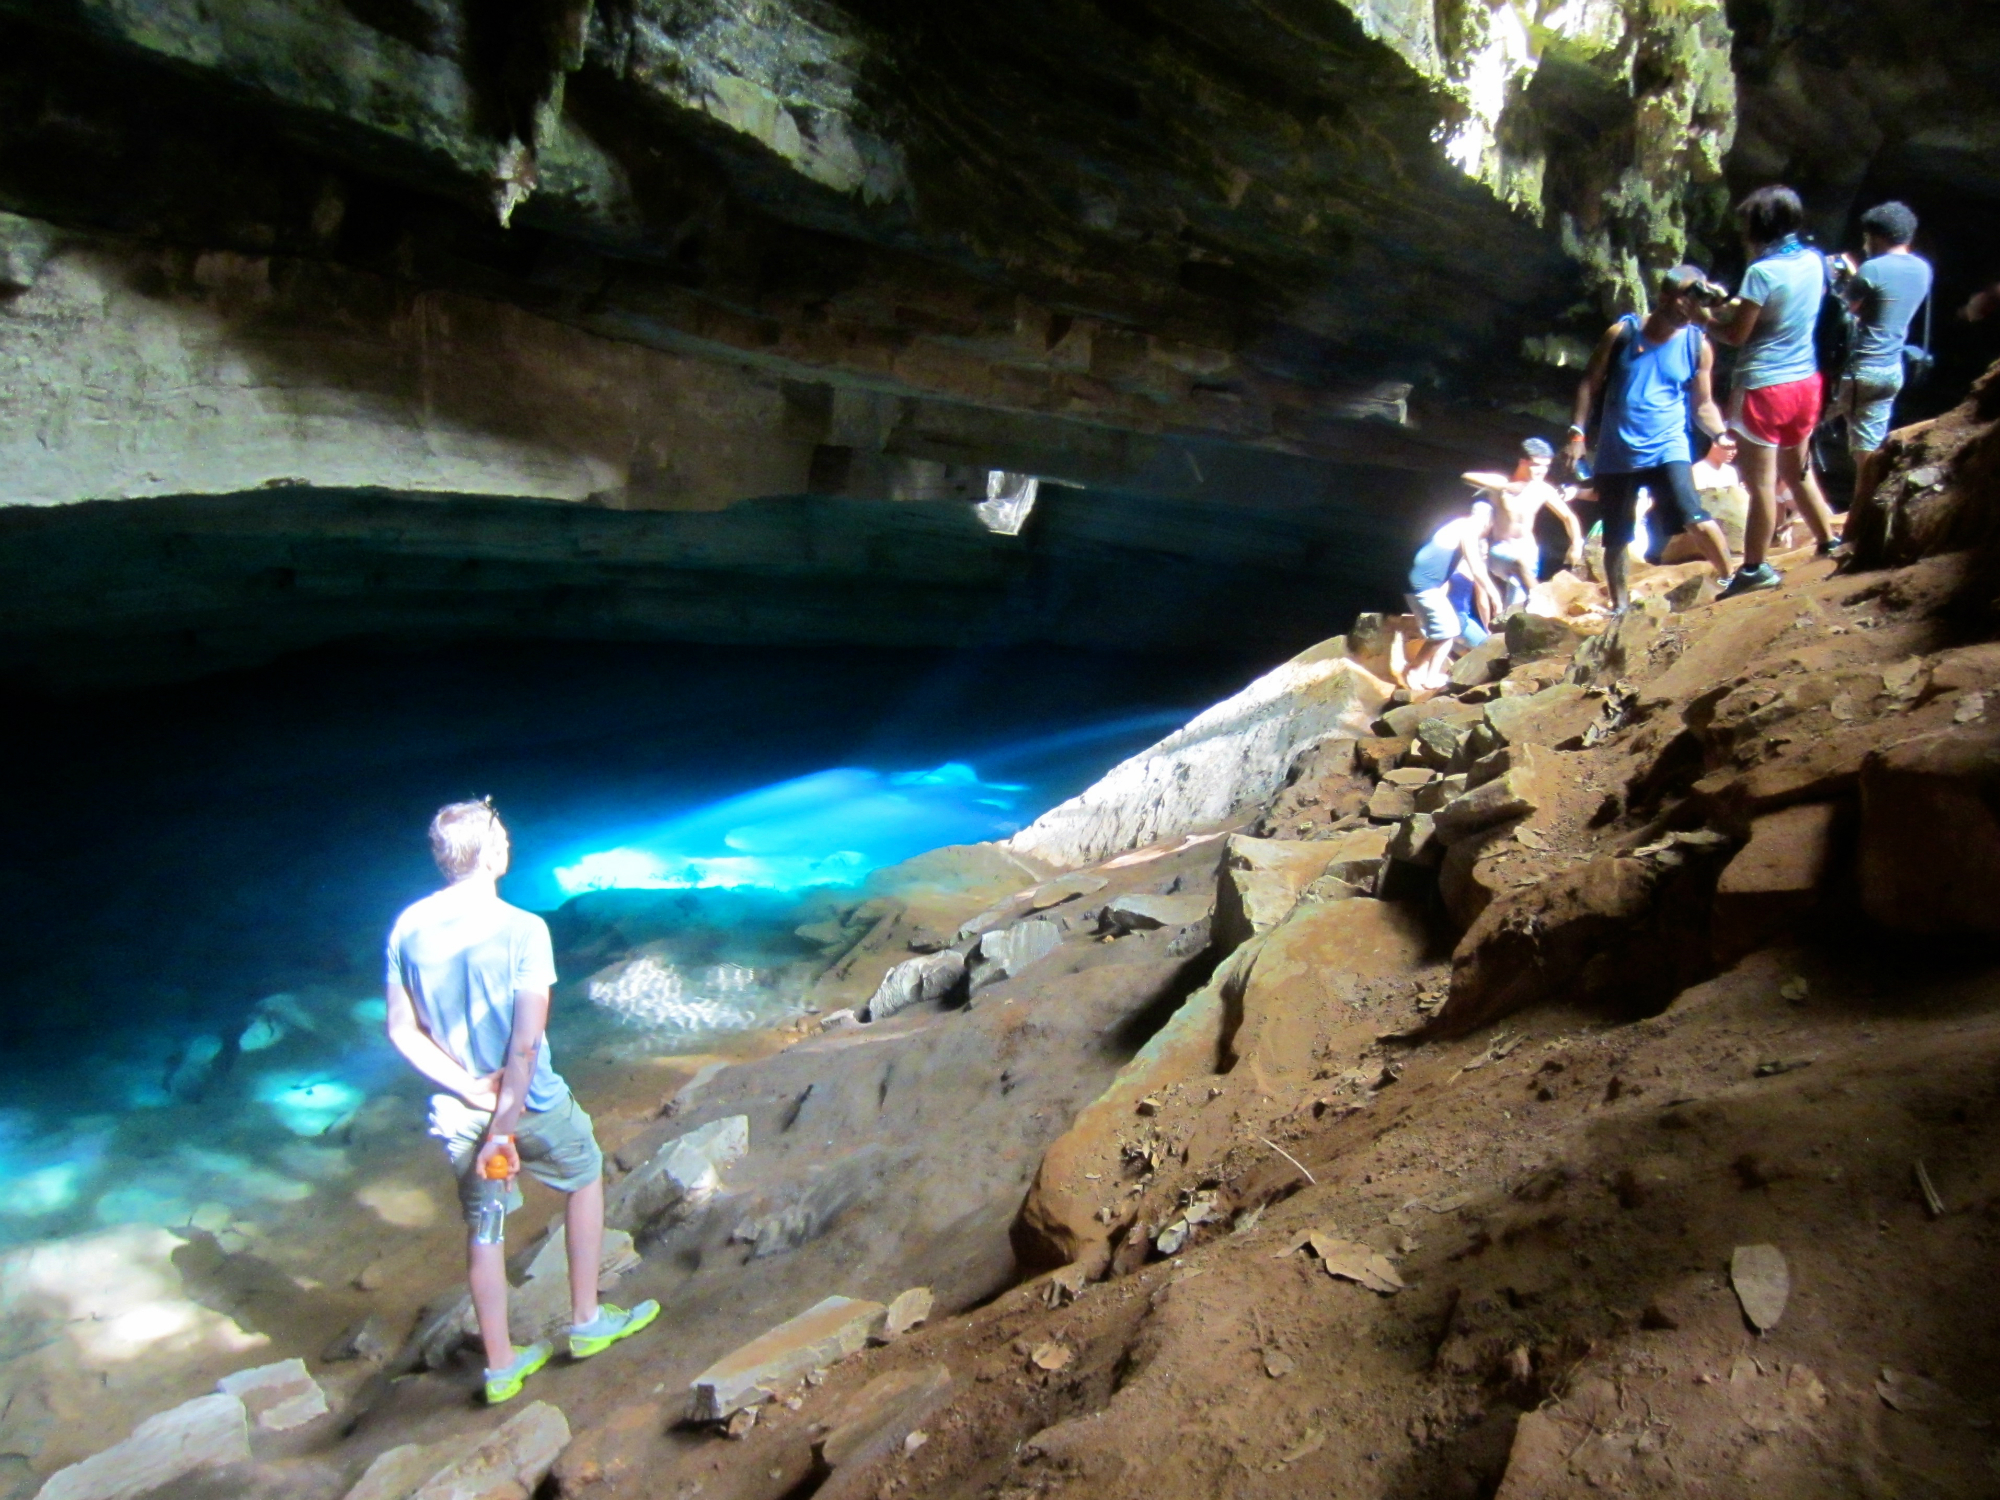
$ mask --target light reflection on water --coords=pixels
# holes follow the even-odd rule
[[[580,905],[614,903],[569,924],[617,936],[598,956],[563,966],[584,1004],[559,1004],[551,1032],[559,1067],[589,1053],[604,1058],[705,1050],[730,1034],[777,1024],[801,1012],[817,951],[795,929],[827,915],[832,892],[856,886],[874,870],[942,845],[1005,837],[1123,753],[1186,716],[1173,710],[1087,726],[908,771],[836,767],[738,792],[697,807],[629,808],[626,821],[523,817],[515,840],[525,857],[502,891],[514,903],[546,912],[579,895]],[[323,1188],[362,1194],[361,1146],[381,1131],[413,1136],[424,1086],[385,1043],[382,999],[337,983],[263,995],[230,1027],[121,1023],[74,1073],[9,1068],[11,1106],[0,1110],[0,1246],[125,1223],[215,1233],[226,1249],[246,1248],[288,1208]],[[361,952],[380,942],[372,932],[356,936]]]

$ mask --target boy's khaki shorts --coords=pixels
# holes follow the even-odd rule
[[[548,1110],[524,1112],[516,1128],[515,1143],[524,1171],[558,1192],[573,1193],[602,1178],[604,1160],[594,1136],[592,1120],[570,1094]],[[480,1182],[472,1170],[492,1115],[472,1108],[455,1096],[442,1094],[431,1097],[430,1132],[441,1139],[458,1180],[460,1202],[468,1225],[475,1225]],[[524,1205],[517,1180],[509,1185],[506,1208],[510,1214]]]

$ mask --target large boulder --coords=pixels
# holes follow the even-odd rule
[[[1707,931],[1715,881],[1734,846],[1722,835],[1701,831],[1673,836],[1628,855],[1602,855],[1579,866],[1548,873],[1528,886],[1491,902],[1466,931],[1454,952],[1450,994],[1429,1028],[1439,1034],[1458,1034],[1545,999],[1608,1000],[1627,1013],[1644,1013],[1714,971]]]
[[[1421,905],[1361,898],[1299,908],[1264,940],[1242,988],[1237,1023],[1225,1038],[1224,1071],[1247,1073],[1260,1093],[1274,1096],[1306,1080],[1334,1055],[1365,1051],[1380,1030],[1378,1019],[1360,1003],[1366,983],[1411,973],[1426,960],[1433,938]]]
[[[1116,766],[1088,790],[1053,809],[1006,842],[1012,851],[1065,869],[1181,835],[1219,826],[1276,796],[1301,750],[1324,739],[1363,737],[1391,690],[1389,685],[1327,645],[1303,653],[1192,720],[1181,730]]]
[[[1991,549],[2000,520],[2000,366],[1995,366],[1975,383],[1966,401],[1943,416],[1894,431],[1859,484],[1846,532],[1861,567],[1899,566],[1938,554],[1972,548]]]
[[[1223,877],[1218,893],[1216,941],[1229,948],[1270,929],[1285,919],[1308,889],[1327,875],[1359,890],[1372,890],[1391,837],[1387,829],[1361,829],[1326,840],[1292,841],[1232,836],[1228,842]]]
[[[1747,844],[1737,852],[1718,879],[1713,916],[1712,939],[1718,960],[1727,963],[1772,939],[1816,906],[1833,865],[1835,836],[1841,810],[1834,803],[1806,803],[1754,818]]]
[[[1929,934],[2000,932],[2000,729],[1940,733],[1869,755],[1861,770],[1860,880],[1864,907],[1875,920],[1902,931]]]
[[[1091,1276],[1100,1273],[1110,1262],[1112,1239],[1129,1217],[1129,1203],[1107,1198],[1106,1182],[1117,1182],[1123,1133],[1141,1100],[1186,1081],[1217,1072],[1230,1023],[1261,944],[1254,939],[1233,951],[1204,985],[1188,996],[1043,1154],[1012,1234],[1020,1264],[1031,1270],[1079,1263]]]

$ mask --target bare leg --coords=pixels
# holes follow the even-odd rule
[[[1749,494],[1744,533],[1743,568],[1753,569],[1763,564],[1776,522],[1777,504],[1776,499],[1777,449],[1745,441],[1739,444],[1739,473]]]
[[[1798,509],[1817,540],[1822,543],[1832,542],[1835,538],[1833,518],[1813,469],[1809,441],[1777,452],[1778,466],[1783,476],[1791,485],[1798,502]]]
[[[484,1349],[487,1369],[496,1370],[506,1367],[514,1358],[508,1321],[508,1281],[506,1276],[504,1243],[480,1244],[468,1237],[468,1280]]]
[[[1718,523],[1711,519],[1699,522],[1687,532],[1696,542],[1704,559],[1716,570],[1720,578],[1726,583],[1732,572],[1725,535]]]
[[[592,1321],[598,1315],[597,1284],[601,1260],[604,1213],[604,1187],[601,1178],[569,1196],[564,1213],[572,1304],[572,1322],[580,1324]]]
[[[1627,581],[1628,551],[1626,546],[1608,547],[1604,549],[1604,563],[1613,614],[1622,613],[1628,608],[1630,601]]]

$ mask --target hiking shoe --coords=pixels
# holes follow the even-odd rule
[[[527,1378],[542,1368],[551,1358],[553,1350],[549,1342],[539,1341],[516,1352],[514,1359],[502,1369],[485,1371],[485,1398],[488,1405],[502,1404],[519,1394]]]
[[[1738,571],[1718,597],[1724,600],[1750,593],[1779,587],[1782,581],[1782,575],[1766,561],[1754,568],[1745,567]]]
[[[600,1305],[598,1315],[589,1323],[572,1325],[569,1332],[569,1353],[573,1359],[585,1359],[603,1351],[614,1343],[641,1331],[657,1318],[661,1308],[656,1301],[649,1299],[638,1304],[628,1312],[608,1304]]]

